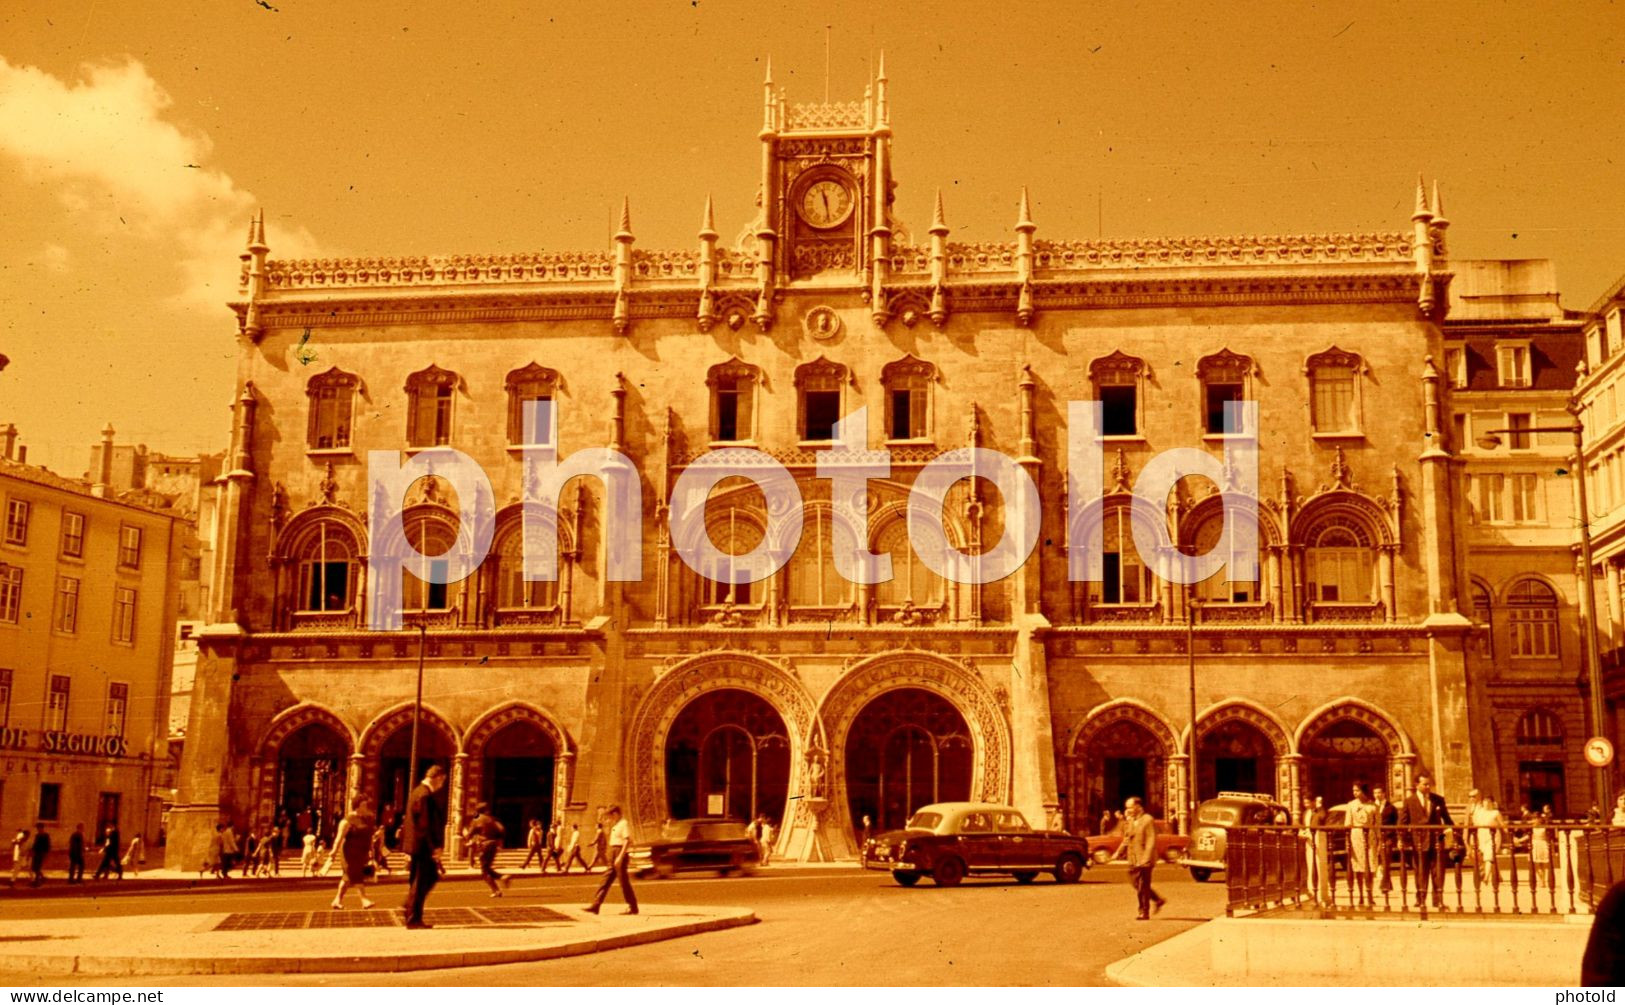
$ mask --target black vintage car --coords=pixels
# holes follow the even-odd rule
[[[681,871],[715,871],[724,875],[731,873],[746,874],[753,873],[759,861],[759,850],[747,834],[747,825],[742,821],[725,817],[666,821],[658,840],[633,847],[631,870],[641,876],[652,874],[665,879]]]
[[[1008,805],[969,802],[932,804],[918,810],[903,829],[885,832],[869,840],[864,849],[865,868],[890,871],[899,885],[914,886],[922,876],[930,876],[938,886],[957,886],[966,875],[1010,874],[1020,883],[1031,883],[1042,871],[1050,871],[1058,883],[1075,883],[1090,864],[1087,840],[1058,831],[1034,831],[1020,811]]]

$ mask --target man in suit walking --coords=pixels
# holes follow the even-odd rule
[[[1425,907],[1430,884],[1432,888],[1432,904],[1437,909],[1443,909],[1444,855],[1447,844],[1444,831],[1421,828],[1454,825],[1443,798],[1432,791],[1431,775],[1424,773],[1417,776],[1415,794],[1408,797],[1400,808],[1399,825],[1408,829],[1408,844],[1414,855],[1417,883],[1416,906]]]
[[[1152,872],[1157,860],[1155,846],[1156,838],[1154,817],[1144,810],[1140,797],[1131,797],[1126,801],[1122,840],[1113,857],[1126,856],[1130,879],[1137,895],[1138,913],[1135,920],[1148,920],[1150,915],[1164,906],[1165,900],[1155,892],[1151,885]]]
[[[1376,786],[1373,790],[1373,796],[1376,807],[1375,876],[1380,892],[1389,892],[1392,888],[1390,869],[1393,848],[1394,830],[1399,818],[1399,808],[1387,798],[1385,786]]]
[[[423,921],[423,909],[428,895],[439,878],[442,846],[444,842],[445,814],[435,795],[445,786],[446,776],[444,769],[436,764],[428,768],[421,783],[411,791],[402,832],[402,850],[409,856],[408,891],[405,906],[407,929],[424,929],[432,927]]]

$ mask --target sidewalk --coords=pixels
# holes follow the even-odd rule
[[[124,879],[92,880],[72,886],[66,885],[66,872],[47,872],[47,883],[37,888],[30,886],[26,877],[15,887],[9,885],[4,876],[0,876],[0,902],[12,897],[61,896],[67,891],[81,892],[87,895],[104,896],[190,889],[205,891],[238,889],[240,885],[248,889],[261,890],[329,886],[337,884],[338,872],[323,876],[301,876],[296,858],[290,869],[285,861],[283,872],[263,878],[244,878],[235,871],[225,880],[191,871],[160,868],[142,870],[139,877],[127,870]],[[863,871],[856,860],[820,863],[776,862],[758,869],[758,875],[785,875],[805,871]],[[463,861],[448,863],[445,878],[467,878],[480,876],[479,869],[470,867]],[[399,867],[373,881],[380,885],[406,882],[405,864],[403,860]],[[534,871],[503,867],[499,864],[499,871],[517,878],[542,878],[543,874]],[[572,869],[567,875],[573,877],[588,875]],[[561,874],[555,871],[545,874],[545,878],[559,878]],[[604,870],[600,867],[590,875],[601,876]]]
[[[1195,987],[1314,986],[1352,979],[1365,986],[1563,986],[1577,979],[1590,918],[1555,920],[1503,917],[1437,921],[1287,920],[1256,918],[1216,918],[1105,967],[1106,978],[1117,984],[1134,987]]]
[[[277,973],[390,972],[535,961],[599,952],[755,923],[759,920],[749,908],[644,905],[637,916],[622,915],[617,904],[602,915],[592,915],[575,906],[539,905],[428,909],[424,915],[434,928],[420,931],[404,929],[400,912],[383,909],[332,911],[165,915],[160,926],[152,916],[73,919],[0,921],[0,970],[48,975],[271,974]]]

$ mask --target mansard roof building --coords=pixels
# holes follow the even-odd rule
[[[516,840],[529,818],[580,820],[619,802],[643,835],[669,817],[763,814],[779,822],[779,854],[800,860],[854,855],[862,819],[889,828],[925,802],[969,798],[1013,802],[1034,819],[1082,831],[1129,794],[1183,823],[1194,793],[1241,789],[1342,801],[1355,781],[1401,788],[1425,767],[1452,799],[1464,794],[1477,750],[1467,676],[1466,578],[1454,531],[1462,509],[1440,335],[1452,275],[1439,196],[1418,186],[1413,215],[1394,233],[1076,241],[1043,239],[1022,191],[1007,240],[954,243],[939,195],[922,245],[905,243],[893,196],[891,123],[884,70],[860,103],[793,106],[768,82],[762,109],[760,210],[735,247],[723,246],[708,202],[692,249],[641,249],[626,206],[609,252],[277,260],[259,217],[252,224],[236,311],[241,362],[209,621],[204,629],[171,846],[189,864],[219,816],[327,831],[348,798],[401,807],[420,642],[424,669],[421,755],[449,768],[452,833],[478,802],[488,802]],[[939,454],[971,445],[1005,455],[1037,484],[1041,512],[1031,558],[991,583],[957,583],[910,546],[909,490]],[[487,556],[466,579],[404,578],[405,631],[369,630],[369,506],[399,511],[407,544],[440,556],[459,538],[447,479],[421,478],[400,501],[371,498],[368,453],[473,459],[490,480],[472,504],[495,523]],[[1166,450],[1189,447],[1223,463],[1229,402],[1257,403],[1257,574],[1176,587],[1158,575],[1174,553],[1205,553],[1226,537],[1214,480],[1184,478],[1159,513],[1131,505],[1131,488]],[[632,462],[641,495],[642,526],[612,527],[603,478],[572,480],[554,522],[561,568],[554,582],[522,576],[523,456],[609,447]],[[778,517],[750,483],[717,484],[701,525],[713,563],[694,570],[670,530],[674,486],[714,448],[754,446],[789,473],[802,498],[799,544],[772,540]],[[987,481],[960,480],[941,512],[949,549],[975,557],[1023,525]],[[843,420],[864,408],[863,445],[890,451],[890,472],[840,499],[817,470]],[[834,555],[860,547],[891,558],[892,579],[858,586],[839,574]],[[1100,435],[1075,469],[1070,402],[1100,403]],[[732,560],[763,546],[788,558],[769,578],[737,583]],[[623,583],[605,574],[612,543],[637,535],[642,577]],[[1094,541],[1096,581],[1068,577]]]

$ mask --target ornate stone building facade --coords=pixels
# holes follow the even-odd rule
[[[424,646],[423,755],[449,767],[453,825],[483,800],[510,821],[560,814],[575,820],[620,801],[644,834],[667,818],[725,812],[781,818],[779,854],[803,859],[852,854],[860,818],[891,827],[925,801],[974,797],[1013,801],[1034,818],[1082,830],[1123,796],[1142,793],[1160,814],[1183,817],[1192,787],[1342,796],[1355,779],[1399,786],[1425,765],[1462,790],[1473,755],[1456,520],[1461,509],[1445,385],[1436,368],[1450,277],[1443,220],[1421,191],[1407,229],[1384,234],[1092,241],[1041,240],[1022,192],[1010,241],[954,244],[939,196],[923,243],[910,243],[895,203],[885,74],[860,103],[792,106],[768,83],[762,108],[760,211],[733,248],[721,247],[708,204],[693,250],[641,251],[625,209],[612,252],[290,261],[271,258],[261,222],[253,224],[237,311],[241,366],[232,447],[223,479],[213,613],[204,629],[172,844],[185,857],[223,812],[247,822],[302,811],[316,828],[350,795],[399,805],[419,642]],[[473,576],[445,587],[406,581],[407,618],[424,631],[366,631],[367,450],[428,452],[452,447],[488,472],[496,527],[489,555]],[[927,461],[966,445],[1003,452],[1038,484],[1043,510],[1037,550],[1012,576],[977,586],[944,580],[907,545],[908,491]],[[791,473],[803,497],[803,531],[784,568],[763,582],[730,584],[725,568],[689,569],[669,532],[673,484],[711,448],[758,447]],[[1153,574],[1171,551],[1204,552],[1218,539],[1219,500],[1212,482],[1184,480],[1159,521],[1129,507],[1129,489],[1159,451],[1188,446],[1221,456],[1224,403],[1258,403],[1261,562],[1257,579],[1172,588]],[[603,484],[593,477],[572,481],[556,525],[563,565],[557,583],[526,583],[518,573],[523,452],[569,453],[609,445],[632,460],[643,491],[642,580],[609,581]],[[834,500],[816,469],[837,421],[866,406],[868,446],[890,450],[890,472],[853,500]],[[724,482],[711,495],[702,527],[723,558],[756,549],[773,529],[756,488]],[[1068,517],[1068,402],[1101,402],[1104,495]],[[949,544],[974,556],[1002,538],[1009,513],[985,482],[960,481],[942,509]],[[417,483],[402,509],[407,540],[431,556],[456,539],[444,486]],[[831,555],[855,542],[892,557],[893,579],[857,587],[836,574]],[[1087,541],[1101,542],[1101,582],[1070,582],[1069,563]],[[1136,519],[1157,547],[1145,557],[1129,544]],[[1197,775],[1186,757],[1193,704],[1198,714]]]

